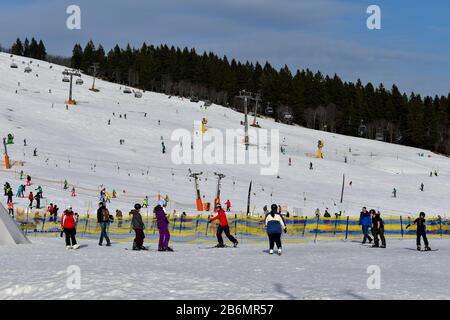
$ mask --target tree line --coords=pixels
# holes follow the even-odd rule
[[[70,63],[72,68],[80,69],[89,74],[94,63],[99,64],[97,75],[106,80],[147,90],[186,97],[194,96],[226,106],[233,107],[238,104],[235,98],[242,89],[261,95],[261,114],[269,104],[274,109],[289,109],[293,117],[293,123],[314,129],[384,141],[428,149],[437,152],[450,154],[450,94],[446,96],[423,97],[413,92],[409,94],[402,93],[395,84],[390,88],[385,88],[383,84],[375,85],[371,83],[363,84],[359,79],[355,82],[344,81],[337,75],[323,75],[320,71],[314,72],[308,69],[292,71],[286,66],[276,69],[268,62],[263,63],[241,62],[234,59],[229,60],[227,56],[220,57],[212,52],[197,53],[195,49],[172,47],[165,45],[156,46],[144,44],[139,48],[133,48],[128,44],[124,49],[117,45],[107,52],[102,46],[89,41],[83,48],[79,43],[74,46]]]

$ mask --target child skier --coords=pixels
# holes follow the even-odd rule
[[[135,232],[135,238],[133,244],[133,250],[146,250],[148,249],[143,246],[143,244],[145,237],[144,231],[145,226],[143,222],[142,217],[140,213],[141,205],[139,204],[135,204],[134,209],[130,211],[130,215],[132,215],[131,226],[131,227]]]
[[[420,212],[419,217],[412,224],[413,225],[417,225],[417,230],[416,232],[417,238],[416,242],[418,251],[421,251],[421,238],[422,236],[425,246],[425,251],[430,251],[431,249],[429,246],[428,240],[426,234],[426,223],[425,214],[424,212]],[[407,230],[411,225],[409,223],[406,227]]]
[[[66,249],[78,249],[80,245],[78,245],[75,237],[76,233],[76,224],[77,224],[74,213],[71,206],[68,206],[66,210],[65,210],[61,219],[61,228],[65,235]]]
[[[386,241],[384,235],[384,224],[382,219],[380,213],[376,213],[375,209],[371,209],[370,212],[372,219],[372,233],[374,237],[374,245],[371,247],[380,247],[379,244],[379,236],[381,239],[381,248],[386,248]]]
[[[8,202],[7,204],[8,212],[10,215],[10,216],[14,218],[14,207],[13,202]]]
[[[154,212],[160,237],[159,240],[159,244],[158,251],[173,251],[173,249],[168,246],[170,238],[170,234],[168,226],[169,222],[167,217],[162,206],[160,204],[156,204],[158,205],[154,208]]]
[[[225,247],[222,236],[222,233],[225,232],[225,234],[229,240],[233,243],[234,247],[237,247],[238,243],[238,242],[230,233],[228,222],[225,211],[221,208],[221,204],[217,203],[215,207],[215,212],[216,210],[217,214],[214,218],[212,214],[210,217],[210,222],[217,220],[219,220],[219,224],[217,228],[216,237],[217,235],[218,245],[215,247],[221,248]]]
[[[284,218],[277,211],[277,204],[272,204],[271,208],[271,212],[266,215],[265,219],[265,223],[269,240],[269,253],[273,255],[274,244],[276,243],[278,250],[278,255],[281,255],[282,251],[281,237],[282,231],[287,232],[286,224]]]
[[[30,208],[32,208],[33,204],[34,197],[32,192],[30,192],[28,198],[30,202],[29,205]]]

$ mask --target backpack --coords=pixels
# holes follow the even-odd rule
[[[105,222],[109,222],[110,214],[109,216],[109,211],[107,209],[103,209],[102,212],[102,221]]]

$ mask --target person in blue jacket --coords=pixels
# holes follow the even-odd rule
[[[269,253],[273,255],[275,242],[278,249],[278,255],[281,255],[282,251],[281,237],[282,231],[287,232],[286,224],[284,218],[278,212],[278,207],[276,204],[272,204],[271,208],[271,212],[268,213],[265,218],[265,223],[269,240]]]
[[[369,228],[372,224],[370,213],[368,212],[366,207],[363,207],[361,212],[360,214],[359,225],[362,225],[363,239],[362,243],[365,244],[368,239],[369,243],[373,242],[372,241],[372,239],[369,234]]]

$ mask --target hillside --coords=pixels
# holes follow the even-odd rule
[[[16,192],[20,180],[18,173],[22,169],[33,178],[33,190],[39,185],[43,186],[45,199],[62,207],[70,204],[80,213],[96,207],[100,184],[110,191],[116,189],[118,196],[109,206],[127,211],[137,201],[141,201],[147,194],[153,204],[158,193],[169,196],[172,201],[169,206],[171,210],[184,211],[190,214],[195,212],[195,192],[193,183],[188,176],[188,169],[205,172],[199,186],[207,201],[213,201],[216,188],[215,171],[227,175],[222,183],[222,199],[230,199],[234,211],[245,211],[249,182],[253,180],[252,211],[261,212],[263,206],[273,202],[288,206],[290,212],[297,208],[305,215],[312,215],[317,207],[322,211],[327,207],[333,212],[342,210],[351,215],[358,215],[361,206],[373,207],[388,215],[413,214],[424,211],[433,216],[445,216],[450,207],[444,200],[449,186],[450,162],[448,158],[424,150],[370,140],[345,136],[277,123],[270,119],[258,118],[261,128],[279,130],[281,142],[286,147],[286,154],[280,154],[279,176],[260,176],[260,167],[253,165],[175,165],[171,160],[171,151],[179,142],[170,140],[173,130],[184,129],[193,132],[194,121],[208,120],[208,128],[221,130],[241,128],[242,114],[214,104],[205,111],[202,102],[194,103],[184,99],[145,91],[142,98],[123,93],[124,86],[97,80],[96,85],[100,92],[89,91],[92,79],[83,74],[84,85],[73,86],[74,97],[79,103],[66,109],[65,101],[68,97],[68,83],[62,82],[63,67],[36,60],[31,62],[32,73],[24,73],[24,68],[31,59],[14,56],[14,61],[19,65],[17,69],[9,68],[12,60],[8,54],[0,53],[0,132],[3,138],[10,132],[15,136],[15,144],[7,146],[11,159],[17,163],[7,172],[3,163],[0,173],[1,182],[9,181]],[[315,153],[318,139],[324,142],[324,160],[319,160],[308,155]],[[77,188],[77,197],[71,197],[70,190],[62,190],[64,178]],[[347,176],[343,206],[339,204],[343,173]],[[26,199],[15,199],[16,207],[27,207]],[[167,154],[161,153],[161,136],[167,148]],[[439,176],[430,177],[429,172],[438,170]],[[397,199],[391,196],[394,186],[397,190]],[[424,193],[418,189],[422,181],[425,186]],[[309,171],[310,160],[315,168]],[[125,139],[125,143],[120,146],[119,139]],[[37,147],[37,157],[32,156]]]

